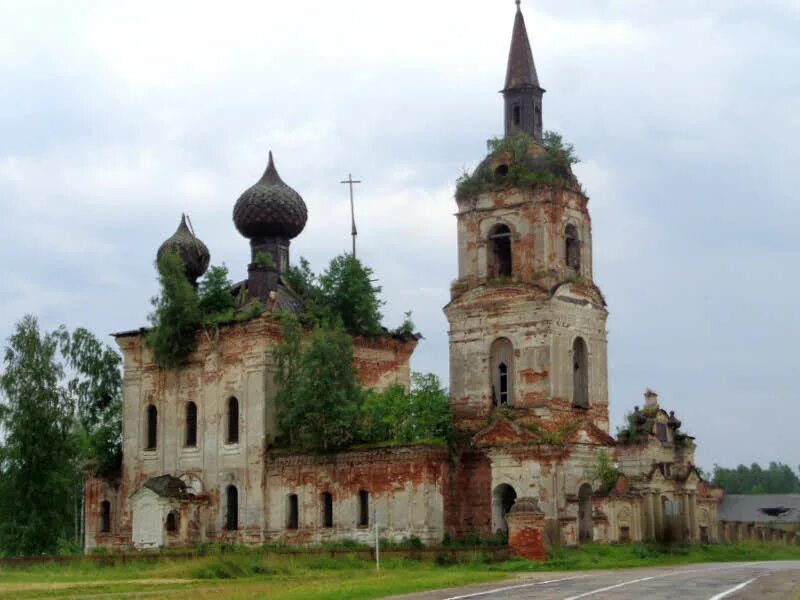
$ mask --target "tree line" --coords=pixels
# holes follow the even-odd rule
[[[766,469],[755,463],[749,466],[741,464],[735,468],[725,468],[718,465],[714,466],[712,481],[723,488],[728,494],[800,494],[800,479],[798,475],[800,468],[797,473],[789,466],[779,462],[770,462]]]

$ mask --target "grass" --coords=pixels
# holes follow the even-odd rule
[[[0,567],[0,598],[91,598],[100,594],[105,598],[123,598],[132,593],[141,592],[154,597],[175,599],[204,598],[218,600],[268,598],[272,600],[363,599],[499,580],[520,573],[679,565],[702,562],[784,560],[800,559],[800,547],[774,543],[725,546],[677,546],[670,548],[635,544],[614,546],[588,544],[577,549],[565,549],[554,552],[543,565],[518,559],[490,565],[479,551],[472,553],[465,563],[450,565],[395,558],[384,560],[380,572],[376,571],[373,563],[357,555],[272,554],[250,550],[210,554],[190,559],[166,555],[153,562],[138,561],[115,566],[106,566],[86,561],[62,564],[43,564],[21,567]]]

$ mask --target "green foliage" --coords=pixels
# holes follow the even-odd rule
[[[199,283],[198,290],[198,297],[199,309],[203,319],[203,323],[207,326],[228,322],[234,319],[235,311],[235,299],[231,292],[232,283],[228,278],[229,273],[227,268],[224,264],[220,266],[211,266]]]
[[[597,453],[596,462],[587,471],[585,475],[591,482],[599,484],[600,488],[605,492],[611,490],[618,480],[620,473],[613,464],[606,450],[601,450]]]
[[[71,335],[63,326],[53,333],[40,332],[37,320],[29,314],[19,322],[5,349],[3,374],[0,378],[0,428],[4,433],[0,454],[0,552],[15,555],[70,553],[75,544],[74,517],[82,492],[82,469],[87,466],[102,474],[118,468],[121,460],[121,387],[120,356],[86,330],[78,328]]]
[[[254,264],[259,267],[266,268],[270,268],[274,269],[276,265],[272,256],[270,253],[262,251],[257,251],[254,261]]]
[[[447,392],[436,375],[415,373],[412,376],[412,388],[409,394],[401,385],[394,385],[381,392],[370,391],[366,395],[361,415],[362,429],[362,440],[375,443],[390,441],[406,444],[426,440],[438,440],[451,441],[454,431]]]
[[[379,297],[382,288],[373,284],[373,271],[349,254],[343,254],[332,259],[326,271],[320,276],[315,275],[311,269],[307,260],[301,258],[299,267],[291,267],[285,276],[290,286],[302,299],[305,305],[304,321],[314,325],[341,320],[346,330],[353,335],[372,337],[383,334],[381,307],[384,303]]]
[[[550,131],[545,132],[544,137],[545,152],[539,155],[531,154],[530,149],[538,144],[535,140],[523,132],[516,131],[507,136],[489,140],[488,145],[490,156],[508,154],[510,158],[507,173],[496,173],[489,166],[489,161],[484,161],[472,174],[466,171],[457,179],[456,196],[460,198],[469,197],[490,189],[503,187],[511,185],[522,188],[535,188],[541,186],[572,188],[579,186],[572,175],[571,167],[580,161],[575,154],[573,145],[564,142],[560,134]]]
[[[354,429],[363,395],[357,383],[353,362],[352,342],[339,323],[329,327],[319,326],[314,329],[307,344],[303,344],[301,326],[293,316],[285,314],[282,318],[283,341],[275,349],[276,367],[275,381],[281,388],[276,398],[280,431],[288,443],[294,448],[311,451],[329,451],[345,447],[355,439]]]
[[[404,313],[404,320],[399,327],[392,332],[396,335],[405,336],[410,336],[414,334],[416,326],[412,319],[412,312],[410,310]]]
[[[779,462],[771,462],[766,470],[755,462],[749,467],[740,464],[736,469],[730,469],[715,465],[713,472],[713,482],[721,487],[729,494],[782,494],[800,493],[800,478],[789,466]]]
[[[352,334],[371,337],[379,335],[383,332],[380,309],[383,304],[379,297],[382,287],[373,285],[373,271],[350,254],[343,254],[334,258],[330,263],[328,268],[319,278],[320,292],[332,314],[341,319],[346,330]]]
[[[165,252],[157,263],[161,288],[161,296],[151,299],[155,310],[149,317],[152,327],[146,341],[153,351],[155,361],[162,368],[168,369],[181,365],[196,347],[196,334],[202,325],[203,319],[196,291],[186,278],[181,260],[177,253]]]

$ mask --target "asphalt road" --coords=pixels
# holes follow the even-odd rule
[[[681,567],[553,574],[539,574],[511,582],[405,596],[402,600],[579,600],[587,597],[593,600],[675,599],[688,600],[783,599],[800,600],[800,561],[728,563],[703,564]]]

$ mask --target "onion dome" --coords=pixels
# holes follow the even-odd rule
[[[233,213],[234,224],[240,233],[249,239],[275,237],[289,240],[300,234],[304,228],[307,220],[307,208],[302,198],[297,192],[282,181],[274,165],[272,154],[270,151],[268,165],[260,180],[241,195],[234,206]]]
[[[159,260],[165,252],[176,252],[182,260],[187,278],[191,281],[196,281],[207,270],[210,260],[210,254],[206,245],[194,235],[187,225],[186,215],[182,214],[181,221],[175,233],[160,246],[157,253],[157,260]]]

